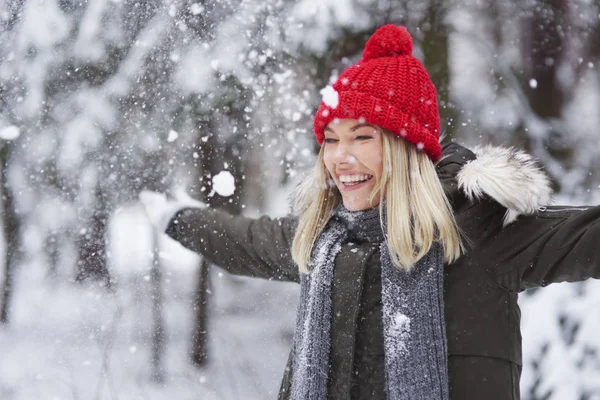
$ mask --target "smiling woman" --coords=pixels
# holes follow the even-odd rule
[[[315,242],[324,229],[323,222],[328,220],[331,213],[342,204],[345,210],[353,212],[373,209],[381,204],[381,198],[389,207],[379,207],[381,224],[386,225],[388,236],[387,244],[393,264],[400,269],[408,269],[426,254],[435,241],[442,243],[445,261],[451,262],[457,259],[462,251],[462,245],[452,210],[428,154],[398,135],[363,120],[334,118],[324,129],[323,145],[313,175],[305,184],[310,189],[296,196],[297,208],[302,210],[292,249],[292,254],[301,271],[308,272]]]
[[[321,147],[317,163],[296,194],[297,214],[278,219],[261,218],[256,220],[206,208],[182,208],[174,214],[165,212],[170,219],[166,234],[232,273],[300,283],[300,296],[293,344],[279,395],[280,400],[370,399],[407,400],[519,399],[519,383],[522,361],[518,293],[526,288],[600,276],[600,252],[596,251],[600,233],[600,207],[557,209],[545,208],[551,197],[550,181],[527,154],[511,149],[482,148],[473,151],[452,143],[442,149],[435,87],[419,60],[412,56],[412,40],[405,28],[386,24],[368,40],[361,60],[341,73],[314,116],[314,133]]]
[[[359,211],[375,207],[380,201],[377,189],[381,180],[383,168],[383,155],[382,134],[379,128],[373,125],[350,119],[332,121],[325,129],[325,137],[323,149],[323,160],[329,174],[333,179],[342,196],[344,206],[350,211]]]

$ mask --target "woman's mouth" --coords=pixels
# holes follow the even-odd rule
[[[357,189],[365,185],[369,181],[373,178],[373,175],[365,174],[353,174],[351,175],[339,175],[339,180],[342,185],[344,189]]]

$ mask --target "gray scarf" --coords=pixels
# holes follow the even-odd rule
[[[443,254],[441,245],[434,244],[428,254],[416,263],[409,272],[401,271],[392,264],[380,221],[378,208],[360,212],[349,212],[341,205],[336,210],[314,246],[309,275],[301,274],[301,291],[293,347],[292,381],[290,399],[295,400],[325,400],[327,396],[327,386],[331,340],[332,301],[331,294],[334,275],[335,259],[343,244],[353,237],[375,243],[380,243],[382,274],[383,327],[385,360],[386,388],[389,400],[429,400],[448,400],[447,344],[444,314],[443,289]]]

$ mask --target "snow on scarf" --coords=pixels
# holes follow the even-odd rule
[[[362,240],[380,244],[382,272],[383,327],[385,359],[386,389],[389,400],[417,400],[448,399],[447,345],[443,301],[443,273],[444,263],[441,245],[434,244],[428,254],[416,263],[409,272],[399,270],[392,264],[380,221],[378,208],[359,212],[349,212],[341,204],[314,245],[310,273],[301,275],[301,290],[293,348],[292,381],[290,399],[295,400],[325,400],[327,396],[328,365],[331,340],[332,300],[331,296],[334,275],[335,259],[343,243],[348,241],[349,233]]]

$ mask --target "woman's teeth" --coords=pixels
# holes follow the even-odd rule
[[[358,174],[354,175],[341,175],[339,176],[340,182],[344,183],[344,184],[352,186],[364,181],[368,180],[373,177],[371,176],[373,175],[361,174]]]

